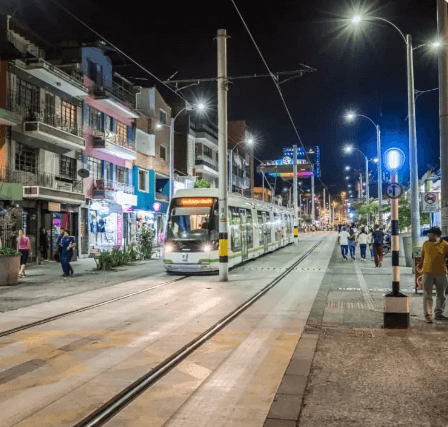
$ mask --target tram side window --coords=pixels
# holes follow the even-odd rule
[[[237,252],[241,251],[241,220],[238,208],[230,207],[231,215],[231,221],[230,225],[231,231],[231,248],[232,252]]]
[[[272,228],[272,224],[270,212],[265,212],[265,221],[267,228],[266,233],[267,231],[267,242],[269,245],[272,241],[272,231],[271,233]]]
[[[280,231],[281,227],[281,221],[280,216],[276,213],[274,213],[273,216],[273,222],[274,222],[273,226],[275,233],[275,239],[276,241],[280,240],[281,235]]]
[[[259,246],[262,245],[264,245],[264,241],[263,228],[264,230],[263,221],[263,216],[261,211],[257,211],[258,226],[259,242]]]
[[[246,211],[246,226],[247,234],[248,248],[253,248],[254,237],[253,228],[253,221],[252,212],[249,208]]]
[[[291,219],[290,215],[286,215],[286,226],[287,232],[288,238],[292,232],[291,225]]]

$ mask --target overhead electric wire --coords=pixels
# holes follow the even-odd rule
[[[256,42],[236,4],[234,0],[231,1],[235,8],[252,41],[263,62],[276,86],[283,103],[296,134],[300,143],[304,150],[304,153],[310,164],[312,164],[311,160],[308,156],[304,145],[301,139],[293,119],[290,112],[283,95],[278,82],[275,76],[271,71]],[[324,183],[319,176],[319,180],[321,183],[327,190],[330,194],[328,187]],[[314,165],[313,167],[313,174],[314,172]]]
[[[50,0],[77,21],[83,25],[101,39],[108,44],[118,52],[136,65],[156,80],[162,84],[182,99],[184,102],[189,103],[189,101],[183,96],[178,93],[172,88],[132,58],[121,50],[92,28],[84,22],[63,6],[59,2],[55,0]]]

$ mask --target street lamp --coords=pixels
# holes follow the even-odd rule
[[[382,174],[381,153],[380,128],[379,125],[374,122],[370,117],[360,114],[350,112],[345,116],[348,121],[352,121],[355,117],[359,117],[364,118],[370,121],[374,125],[376,129],[377,143],[377,157],[371,160],[378,164],[378,215],[380,226],[382,223]]]
[[[350,166],[345,166],[345,170],[348,171],[350,170]]]
[[[379,17],[368,17],[367,19],[378,20],[385,22],[395,28],[399,33],[403,39],[406,46],[407,80],[408,106],[409,130],[409,156],[410,176],[411,198],[411,211],[412,233],[412,243],[413,247],[418,246],[419,242],[420,223],[419,200],[418,175],[417,148],[415,112],[414,76],[413,55],[412,36],[408,34],[405,36],[399,28],[394,24],[386,19]],[[361,15],[357,15],[351,19],[356,26],[362,19]]]
[[[255,143],[254,138],[250,137],[246,140],[243,140],[237,143],[230,151],[230,157],[229,161],[230,165],[229,172],[229,192],[232,193],[233,187],[232,179],[233,169],[233,153],[236,148],[241,144],[246,142],[249,146],[251,146]]]
[[[170,175],[169,179],[170,183],[169,192],[169,202],[170,204],[173,197],[174,191],[174,125],[175,121],[180,114],[184,111],[192,111],[196,110],[199,111],[203,111],[206,109],[206,105],[202,102],[199,102],[195,105],[189,103],[177,113],[175,117],[171,117],[171,121],[170,125],[162,123],[158,123],[156,126],[157,130],[167,126],[170,130],[170,159],[169,163]]]

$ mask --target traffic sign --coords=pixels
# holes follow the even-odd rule
[[[396,199],[400,197],[403,193],[403,189],[401,185],[395,182],[394,182],[390,184],[389,184],[386,190],[387,197],[391,199]]]
[[[423,194],[422,212],[427,213],[435,212],[439,211],[439,208],[438,193],[434,192],[428,192]]]

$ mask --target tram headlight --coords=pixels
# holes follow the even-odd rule
[[[173,246],[170,244],[166,244],[164,248],[165,253],[169,253],[173,251]]]

